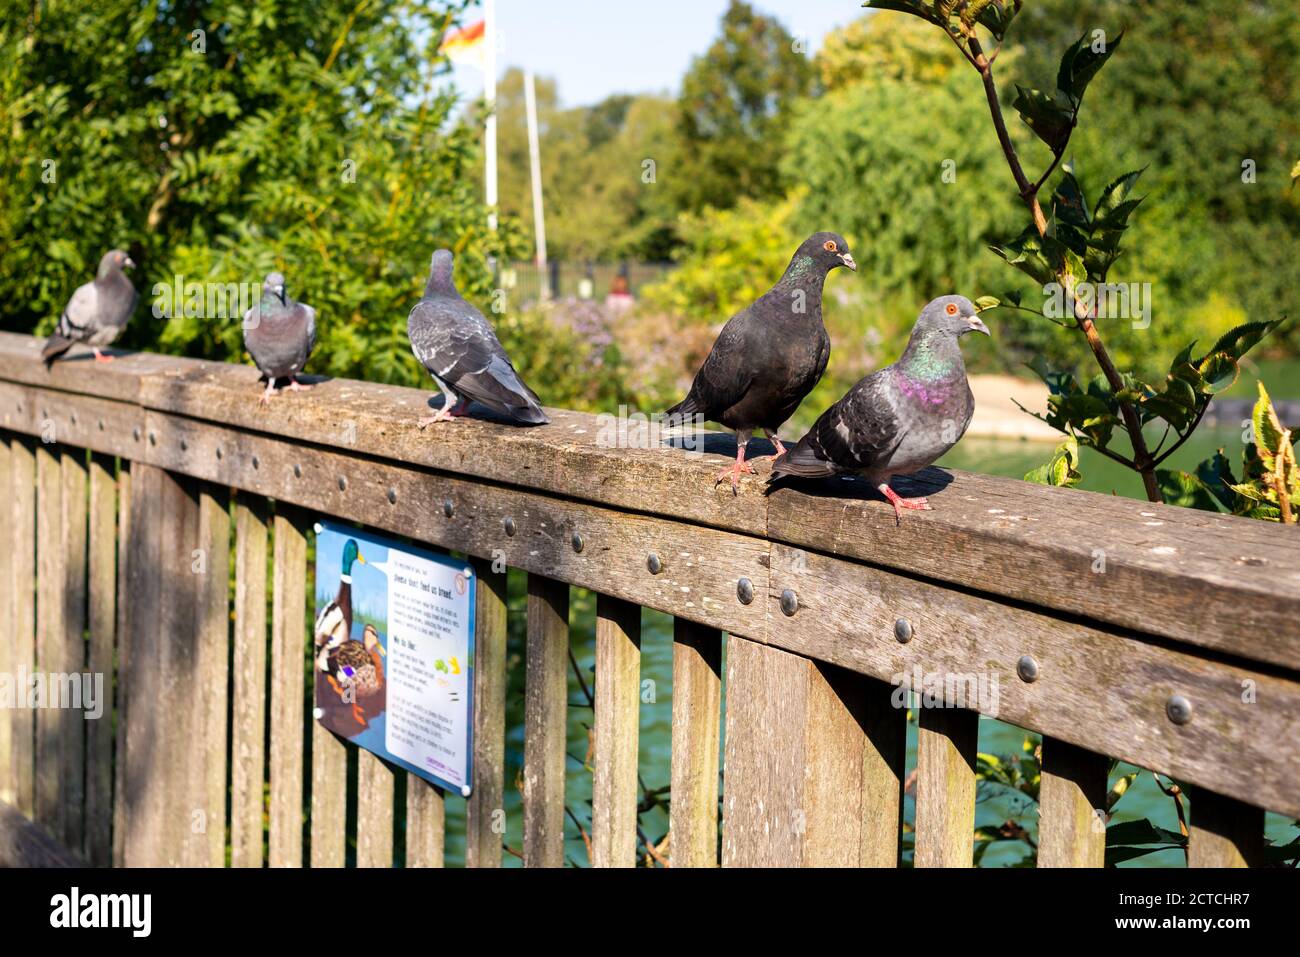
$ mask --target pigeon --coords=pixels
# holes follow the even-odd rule
[[[42,351],[42,357],[48,368],[76,342],[85,343],[93,347],[95,362],[111,362],[113,357],[104,355],[100,350],[115,341],[124,329],[134,310],[138,297],[137,292],[123,271],[123,267],[134,268],[135,264],[125,251],[114,249],[104,254],[100,261],[95,279],[77,288],[65,308],[54,333],[49,338]]]
[[[734,495],[742,472],[753,473],[753,467],[745,461],[746,446],[755,428],[761,427],[776,446],[778,459],[786,451],[778,433],[783,424],[818,383],[827,365],[831,344],[822,319],[822,290],[828,271],[843,265],[856,272],[857,266],[844,238],[833,232],[817,232],[802,243],[777,284],[726,323],[697,374],[685,399],[666,411],[667,416],[699,415],[735,430],[737,437],[736,463],[717,475],[714,486],[729,476]]]
[[[271,272],[265,278],[260,302],[248,310],[243,317],[243,332],[244,344],[258,369],[266,377],[267,387],[259,399],[259,405],[269,405],[271,397],[277,394],[275,387],[277,380],[287,377],[290,391],[302,391],[311,387],[297,382],[297,376],[303,369],[314,348],[316,337],[316,311],[311,307],[286,297],[284,276],[278,272]]]
[[[898,524],[904,509],[931,509],[925,498],[903,499],[888,484],[894,475],[914,473],[932,464],[957,443],[967,429],[975,406],[958,342],[961,335],[974,331],[990,334],[972,301],[960,296],[945,296],[929,302],[920,315],[904,352],[898,361],[863,378],[819,417],[808,433],[783,457],[775,462],[768,486],[785,478],[811,478],[856,473],[867,477],[892,504]]]
[[[433,376],[444,397],[444,405],[436,415],[421,419],[418,424],[421,428],[465,414],[469,401],[476,401],[519,424],[545,424],[549,422],[537,396],[520,378],[488,321],[481,312],[462,298],[453,281],[453,255],[448,249],[439,249],[432,255],[430,275],[423,296],[408,316],[407,331],[414,355]]]

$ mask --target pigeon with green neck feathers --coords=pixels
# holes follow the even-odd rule
[[[291,392],[311,388],[296,381],[313,350],[316,340],[315,309],[287,297],[284,275],[272,271],[264,280],[261,300],[246,313],[243,320],[244,344],[255,364],[267,381],[266,389],[259,399],[259,404],[269,404],[271,397],[277,394],[275,386],[278,379],[288,379]]]
[[[843,237],[833,232],[819,232],[804,240],[776,285],[726,323],[696,376],[685,399],[665,412],[670,416],[700,415],[737,431],[737,455],[733,465],[716,476],[715,486],[727,477],[735,494],[741,472],[753,473],[753,467],[745,461],[746,446],[754,430],[761,427],[776,445],[778,458],[786,453],[778,431],[820,380],[829,359],[830,341],[822,319],[822,288],[829,271],[842,265],[856,272],[857,266]]]
[[[975,407],[958,339],[968,332],[990,333],[971,301],[961,296],[946,296],[931,301],[921,313],[900,360],[863,378],[841,399],[825,411],[799,443],[775,463],[769,484],[792,478],[815,478],[854,473],[865,476],[892,504],[898,522],[904,509],[930,509],[926,498],[901,498],[889,485],[892,476],[910,474],[927,467],[954,446],[968,428]]]
[[[137,292],[122,270],[136,266],[125,251],[114,249],[104,254],[100,261],[95,279],[77,288],[65,307],[58,323],[42,350],[42,358],[49,368],[75,343],[80,342],[92,347],[96,363],[112,361],[112,356],[104,355],[101,350],[114,342],[125,328],[135,308],[138,298]]]

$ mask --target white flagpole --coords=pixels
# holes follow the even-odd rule
[[[526,111],[530,155],[531,181],[535,230],[536,262],[540,276],[540,296],[543,301],[550,300],[549,276],[547,270],[547,247],[545,229],[535,86],[535,78],[530,70],[525,72],[525,89]]]
[[[496,64],[496,19],[495,0],[484,0],[484,37],[485,97],[488,114],[485,126],[485,200],[488,207],[488,227],[491,232],[496,232],[498,223],[496,210],[498,201],[497,184],[497,148],[496,135],[497,131],[496,104],[497,69]]]

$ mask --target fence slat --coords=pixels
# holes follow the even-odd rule
[[[236,501],[236,575],[234,657],[234,705],[232,729],[231,822],[232,865],[236,867],[262,867],[263,858],[263,788],[265,765],[265,719],[267,634],[266,629],[267,529],[265,500],[259,497],[239,495]]]
[[[914,864],[918,867],[971,867],[973,861],[976,784],[975,765],[978,736],[978,712],[949,707],[918,708],[918,729],[915,840]]]
[[[119,506],[117,550],[118,554],[116,627],[118,639],[117,679],[115,685],[116,728],[114,734],[112,861],[114,867],[125,866],[126,848],[128,745],[128,709],[130,646],[128,610],[131,604],[130,551],[132,536],[132,500],[131,463],[126,459],[120,459],[117,485]]]
[[[306,655],[306,519],[293,507],[278,502],[274,525],[270,787],[269,863],[274,867],[301,867],[303,862],[303,733]]]
[[[500,826],[504,819],[504,756],[507,618],[506,574],[492,571],[490,562],[475,558],[473,566],[478,579],[474,663],[474,729],[473,790],[467,802],[466,842],[466,865],[472,867],[499,867],[501,863],[503,836]]]
[[[35,666],[36,606],[35,599],[36,575],[35,552],[36,524],[36,494],[34,444],[29,440],[15,438],[10,444],[12,537],[12,572],[14,609],[13,628],[14,667],[31,673]],[[9,716],[12,729],[14,803],[20,812],[31,819],[35,812],[34,744],[35,738],[34,711],[18,707]]]
[[[1188,866],[1197,868],[1256,867],[1262,864],[1264,829],[1264,813],[1262,809],[1202,788],[1194,788],[1191,797]]]
[[[442,790],[414,774],[408,772],[406,776],[407,789],[406,832],[406,868],[440,868],[444,866],[445,839],[445,802]]]
[[[15,621],[14,566],[12,543],[14,539],[14,509],[12,503],[11,439],[8,434],[0,433],[0,675],[11,676],[10,681],[17,684],[17,640],[12,627]],[[13,735],[14,723],[11,717],[26,703],[15,700],[12,706],[0,711],[0,804],[14,805],[16,800],[16,786]],[[19,688],[14,688],[15,699],[21,692]]]
[[[198,489],[198,530],[197,545],[202,557],[202,573],[198,576],[195,615],[197,650],[195,699],[192,707],[205,744],[202,755],[196,755],[191,766],[191,794],[202,814],[206,840],[196,843],[190,863],[196,866],[221,867],[225,866],[227,770],[227,726],[229,699],[230,606],[229,566],[231,524],[229,510],[230,490],[204,483]]]
[[[727,867],[856,866],[863,861],[865,834],[863,826],[867,740],[864,724],[867,717],[866,682],[860,675],[730,634],[727,645],[727,693],[722,863]]]
[[[722,632],[681,618],[674,618],[673,655],[669,858],[673,867],[715,867],[718,861],[718,819]]]
[[[85,765],[85,736],[87,732],[85,687],[81,677],[86,671],[85,629],[86,625],[87,524],[88,490],[87,453],[83,450],[64,448],[60,455],[62,495],[61,544],[64,573],[62,635],[59,672],[82,685],[82,709],[63,706],[59,721],[62,810],[62,838],[66,846],[79,852],[84,842]]]
[[[1105,856],[1106,805],[1109,758],[1055,738],[1044,737],[1042,741],[1038,859],[1038,867],[1103,867]]]
[[[99,719],[88,723],[86,745],[85,858],[93,866],[107,866],[111,859],[114,664],[116,641],[117,531],[117,487],[114,458],[96,454],[91,456],[89,470],[88,592],[89,670],[91,675],[103,675],[103,712]]]
[[[347,771],[347,749],[345,743],[317,721],[313,721],[311,741],[311,831],[310,862],[312,867],[344,867],[346,859]]]
[[[564,863],[565,788],[569,636],[569,585],[531,572],[528,581],[524,766],[523,770],[524,862],[527,867],[561,867]]]
[[[867,677],[863,683],[865,744],[861,866],[891,868],[898,866],[903,820],[903,790],[906,768],[907,708],[895,704],[896,687],[886,682]]]
[[[36,618],[37,622],[36,666],[47,679],[43,682],[46,696],[52,692],[48,676],[61,670],[63,660],[64,627],[63,623],[65,577],[62,543],[62,474],[57,449],[43,442],[36,450],[37,508],[36,524],[37,586]],[[63,813],[64,809],[59,782],[62,766],[60,747],[62,709],[43,707],[36,711],[35,780],[35,820],[53,836],[62,840],[64,832]]]
[[[592,864],[597,867],[633,867],[636,861],[637,832],[640,651],[640,606],[601,594],[597,602],[594,755],[592,795]]]
[[[392,868],[394,863],[393,853],[395,778],[393,767],[369,751],[358,750],[358,762],[356,863],[358,867],[373,868]]]

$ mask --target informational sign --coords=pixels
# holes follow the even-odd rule
[[[468,563],[346,526],[326,522],[317,524],[314,647],[313,655],[315,718],[330,731],[437,785],[469,795],[472,785],[472,710],[475,592],[475,577]]]

